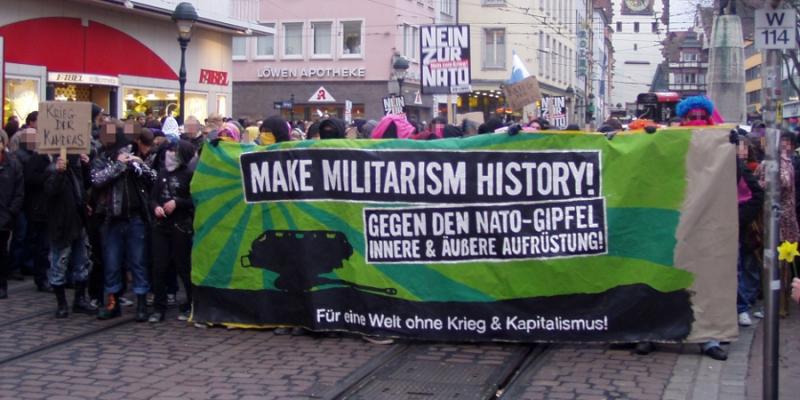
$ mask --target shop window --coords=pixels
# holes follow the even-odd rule
[[[413,60],[419,60],[420,51],[419,47],[420,43],[420,29],[417,27],[409,25],[404,25],[404,49],[403,53],[406,58]]]
[[[40,98],[39,91],[39,79],[33,79],[6,77],[5,82],[5,88],[4,92],[5,96],[3,104],[4,110],[3,115],[5,119],[3,125],[7,122],[7,119],[13,115],[18,117],[20,121],[24,121],[29,113],[38,110]]]
[[[363,57],[363,21],[341,21],[341,48],[342,52],[341,56],[344,58],[358,58]]]
[[[217,95],[217,113],[220,115],[224,116],[228,116],[227,107],[227,101],[226,96],[221,95]]]
[[[243,37],[233,37],[232,42],[232,56],[233,60],[246,60],[246,42],[247,38]]]
[[[268,34],[266,35],[261,35],[256,37],[256,58],[265,58],[270,59],[274,58],[275,54],[275,34]],[[275,24],[262,24],[265,26],[273,28],[275,27]]]
[[[284,41],[283,46],[283,54],[284,58],[289,58],[300,59],[303,55],[303,22],[297,23],[284,23],[283,26]]]
[[[312,22],[311,25],[312,34],[311,36],[313,41],[312,46],[313,51],[312,56],[320,58],[328,58],[332,57],[332,22]]]
[[[484,68],[505,68],[505,29],[484,29],[483,63]]]
[[[159,89],[149,88],[138,88],[126,87],[122,89],[122,115],[124,119],[134,113],[138,113],[151,114],[154,118],[159,119],[166,116],[175,116],[179,115],[179,94],[178,90]],[[186,92],[184,101],[186,110],[185,117],[194,116],[201,122],[208,117],[208,98],[206,94]]]

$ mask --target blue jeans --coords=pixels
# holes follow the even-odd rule
[[[89,258],[89,252],[90,246],[86,232],[83,230],[80,238],[63,247],[59,248],[55,244],[51,244],[50,257],[50,267],[48,271],[48,278],[50,285],[54,287],[63,286],[67,283],[67,273],[71,269],[73,283],[83,283],[87,281],[91,266],[91,262]]]
[[[740,245],[737,266],[738,287],[737,290],[737,313],[747,312],[750,308],[756,302],[761,279],[760,270],[760,266],[752,250],[745,249]]]
[[[104,274],[104,290],[106,294],[119,293],[122,289],[122,268],[124,264],[133,276],[133,290],[136,295],[146,295],[150,289],[148,278],[148,272],[144,261],[146,225],[140,217],[133,217],[128,220],[114,220],[106,221],[100,230],[103,238],[103,260],[105,269]]]

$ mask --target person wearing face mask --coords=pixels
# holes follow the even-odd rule
[[[186,291],[187,303],[181,304],[179,319],[188,321],[192,296],[190,274],[194,208],[190,192],[190,186],[192,171],[187,165],[194,155],[194,146],[186,140],[180,140],[168,146],[164,156],[164,162],[151,191],[149,208],[155,218],[155,222],[152,232],[154,311],[148,318],[149,322],[156,323],[163,321],[167,305],[167,287],[169,266],[173,264]]]

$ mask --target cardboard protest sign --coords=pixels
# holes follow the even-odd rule
[[[461,125],[464,120],[469,120],[474,122],[478,124],[481,124],[485,122],[483,112],[477,111],[478,112],[473,112],[461,114],[456,114],[456,125]]]
[[[60,154],[64,148],[67,154],[88,154],[90,150],[92,121],[91,120],[91,102],[85,102],[45,101],[40,103],[39,107],[37,152],[47,154]]]
[[[708,339],[731,340],[737,335],[735,262],[738,237],[734,153],[725,129],[698,131],[676,129],[654,135],[619,136],[611,142],[601,135],[563,134],[488,135],[430,141],[377,141],[331,140],[308,149],[302,142],[283,143],[270,149],[224,143],[204,149],[191,186],[196,208],[192,277],[196,288],[193,312],[195,321],[259,326],[296,325],[319,331],[338,330],[372,335],[431,340],[496,341],[643,341],[701,342]]]
[[[420,27],[420,39],[421,59],[420,66],[421,90],[423,94],[448,94],[467,93],[471,92],[470,57],[470,33],[468,25],[429,25]]]
[[[538,82],[535,76],[530,76],[516,83],[510,85],[506,85],[503,87],[507,101],[511,108],[516,110],[521,109],[526,106],[532,104],[541,99],[541,95]]]

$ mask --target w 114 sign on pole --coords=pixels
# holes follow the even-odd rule
[[[782,9],[768,10],[763,9],[755,11],[755,45],[757,49],[793,49],[797,48],[796,34],[796,11],[793,9]]]
[[[469,25],[429,25],[420,27],[421,31],[421,61],[420,65],[421,89],[423,94],[448,94],[467,93],[471,92],[470,57],[470,38]]]

